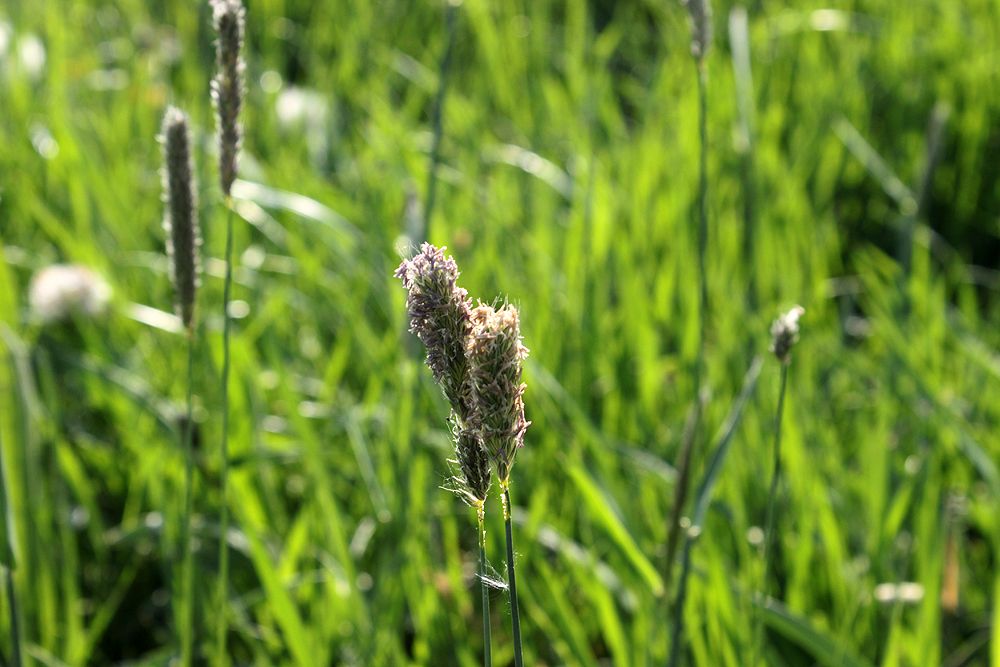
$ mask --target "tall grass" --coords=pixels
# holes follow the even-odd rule
[[[165,208],[163,225],[168,237],[166,245],[174,291],[175,310],[186,335],[187,359],[185,412],[180,431],[180,443],[184,461],[184,484],[180,550],[179,586],[175,581],[176,626],[181,666],[186,667],[192,664],[195,632],[194,546],[192,536],[194,469],[193,433],[195,428],[193,406],[196,328],[195,315],[200,268],[199,248],[201,244],[190,127],[187,115],[175,107],[169,107],[164,115],[160,138],[163,148],[163,184]]]
[[[877,0],[843,13],[800,3],[748,7],[748,53],[753,65],[756,312],[745,306],[740,163],[732,145],[734,79],[723,37],[706,59],[712,78],[707,110],[710,246],[705,265],[711,313],[704,367],[703,435],[718,432],[748,367],[747,340],[764,349],[767,328],[758,315],[797,301],[809,310],[809,331],[795,351],[782,435],[782,556],[775,565],[785,601],[762,609],[770,662],[789,664],[943,664],[987,626],[996,605],[997,404],[995,263],[991,254],[997,74],[992,59],[1000,16],[993,5],[937,0],[912,6]],[[210,637],[220,612],[229,619],[228,648],[233,662],[271,664],[474,664],[480,661],[478,526],[460,500],[440,491],[452,452],[446,406],[426,369],[399,348],[404,296],[392,278],[408,183],[425,181],[437,69],[447,45],[440,2],[354,3],[255,2],[248,37],[247,147],[234,197],[233,294],[247,304],[232,323],[228,506],[232,513],[228,609],[196,616],[198,637]],[[462,284],[473,293],[516,297],[533,353],[524,369],[526,415],[533,423],[511,493],[524,664],[649,665],[664,663],[671,648],[661,600],[676,597],[659,570],[678,472],[673,465],[695,389],[689,367],[699,340],[696,204],[699,187],[699,122],[683,7],[540,0],[529,4],[464,2],[456,26],[432,232],[463,266]],[[12,524],[26,555],[16,574],[25,661],[162,664],[171,654],[169,562],[183,518],[173,502],[185,469],[169,431],[169,398],[184,380],[185,352],[164,313],[170,296],[159,246],[155,132],[168,99],[188,104],[199,137],[211,137],[206,83],[213,71],[208,12],[193,5],[59,0],[42,5],[14,0],[0,10],[6,39],[0,60],[0,319],[24,341],[23,372],[0,389]],[[759,547],[746,538],[767,504],[777,393],[760,391],[746,404],[689,555],[682,656],[691,665],[738,664],[753,640],[752,592],[760,587]],[[107,276],[115,290],[115,309],[104,323],[90,323],[57,364],[43,362],[44,329],[26,319],[23,296],[32,273],[54,261],[81,261]],[[922,171],[928,115],[941,99],[952,106],[924,218],[913,225],[907,321],[900,319],[899,206],[830,126],[842,115],[906,184]],[[203,544],[221,533],[214,446],[221,438],[221,394],[207,379],[193,408],[199,427],[194,496]],[[951,489],[969,502],[956,539],[962,604],[954,616],[938,603],[945,558],[939,517]],[[225,220],[207,216],[202,304],[223,302]],[[205,310],[198,377],[219,378],[222,319],[216,305]],[[924,598],[890,607],[873,598],[877,584],[922,585]],[[493,663],[513,663],[513,642],[494,624]],[[693,497],[715,450],[700,447],[690,474]],[[500,511],[484,517],[491,555],[505,529]],[[196,587],[218,576],[214,557],[195,560]],[[31,399],[34,434],[24,434],[22,395]],[[763,365],[762,387],[780,381],[777,364]],[[0,633],[9,637],[9,614],[0,610]]]
[[[222,303],[223,331],[223,355],[221,379],[221,409],[219,563],[217,600],[221,610],[225,610],[228,603],[229,554],[229,507],[228,503],[229,475],[229,402],[232,266],[233,238],[233,205],[231,189],[238,174],[238,162],[243,133],[239,118],[245,92],[244,76],[246,68],[242,53],[245,29],[245,13],[241,0],[220,0],[213,3],[213,25],[218,35],[216,47],[216,74],[212,82],[212,95],[218,139],[220,185],[226,211],[225,272]],[[216,659],[219,667],[228,666],[227,633],[229,623],[226,613],[219,613],[217,618],[216,641]]]

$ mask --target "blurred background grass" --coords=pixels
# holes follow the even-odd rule
[[[205,265],[197,371],[196,570],[199,642],[209,642],[218,613],[229,618],[229,650],[237,664],[476,665],[481,654],[474,513],[443,487],[450,450],[444,402],[405,327],[404,291],[390,275],[406,245],[421,238],[432,114],[447,37],[444,4],[430,0],[249,0],[247,133],[237,205],[231,449],[231,598],[223,609],[210,598],[216,565],[223,221],[215,175],[208,84],[214,61],[207,2],[8,0],[0,9],[0,425],[17,559],[14,576],[29,664],[166,664],[172,655],[171,571],[181,508],[183,462],[176,435],[184,386],[185,344],[169,320],[135,304],[170,312],[172,299],[163,253],[157,132],[166,103],[183,105],[196,123]],[[778,605],[765,613],[767,665],[1000,665],[1000,626],[992,622],[1000,593],[1000,403],[998,217],[1000,210],[1000,5],[992,0],[750,2],[744,24],[733,2],[715,3],[716,44],[709,56],[709,286],[706,435],[719,428],[755,354],[766,354],[769,321],[795,302],[808,310],[789,374],[776,562]],[[697,92],[685,8],[668,0],[467,0],[457,9],[436,206],[427,238],[454,254],[473,297],[508,296],[521,307],[530,427],[512,482],[526,660],[533,665],[656,665],[667,656],[669,590],[661,593],[675,459],[694,392],[690,370],[697,353]],[[685,614],[688,665],[750,665],[763,524],[779,367],[768,357],[731,449],[694,555]],[[43,327],[28,312],[30,275],[53,262],[81,262],[102,274],[115,290],[111,310],[103,317]],[[495,665],[513,659],[505,596],[497,590],[492,603]],[[500,504],[493,496],[487,517],[491,560],[502,570]],[[10,660],[8,609],[0,610],[0,653]],[[704,442],[693,458],[697,482],[708,458]]]

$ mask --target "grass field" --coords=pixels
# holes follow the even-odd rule
[[[751,392],[705,501],[700,535],[692,542],[680,645],[669,642],[682,558],[667,563],[666,541],[686,423],[697,401],[693,369],[699,357],[698,194],[698,87],[685,6],[671,0],[466,0],[454,10],[435,0],[248,0],[246,135],[236,207],[230,441],[230,598],[217,600],[224,211],[217,183],[209,86],[215,61],[207,1],[6,0],[0,10],[0,437],[13,555],[0,546],[0,563],[11,565],[25,665],[166,665],[174,658],[184,462],[178,439],[186,388],[187,343],[174,322],[164,243],[157,134],[167,103],[184,107],[193,119],[204,244],[195,369],[195,663],[207,665],[221,614],[234,665],[479,665],[483,654],[476,513],[446,489],[452,452],[446,405],[406,324],[405,292],[392,274],[406,248],[423,238],[449,248],[474,299],[508,298],[520,307],[529,429],[510,481],[526,665],[663,666],[673,649],[687,666],[1000,666],[1000,297],[1000,4],[992,0],[757,1],[714,5],[715,43],[707,58],[708,229],[702,426],[692,440],[691,494],[681,515],[696,519],[696,498],[742,386]],[[107,279],[114,293],[105,316],[43,326],[27,307],[31,275],[56,261],[85,264]],[[771,584],[765,598],[762,547],[781,365],[768,351],[770,321],[796,303],[807,309],[788,373]],[[507,595],[496,588],[491,600],[494,665],[514,664]],[[434,209],[424,228],[435,109],[442,73],[447,81]],[[488,556],[503,579],[502,512],[495,486],[487,507]],[[0,604],[0,656],[11,665],[11,607]],[[454,12],[453,57],[443,73],[449,10]]]

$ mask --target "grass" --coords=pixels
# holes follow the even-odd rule
[[[753,244],[746,255],[743,157],[733,146],[735,82],[724,26],[732,4],[715,6],[716,46],[709,55],[709,184],[704,435],[723,426],[753,358],[766,352],[770,320],[796,302],[807,308],[783,406],[781,527],[771,556],[781,601],[759,600],[759,552],[746,533],[764,525],[780,368],[768,358],[732,438],[689,556],[682,665],[740,665],[752,649],[756,603],[761,603],[768,664],[891,665],[944,663],[973,646],[972,664],[996,663],[1000,474],[997,264],[996,55],[1000,10],[990,1],[756,3],[747,14],[753,79]],[[443,491],[451,447],[441,394],[406,341],[404,294],[391,274],[403,245],[409,192],[424,202],[447,11],[440,2],[259,1],[248,6],[247,148],[234,194],[233,313],[231,355],[229,506],[232,510],[228,643],[233,664],[482,664],[477,528],[461,501]],[[506,294],[519,305],[528,348],[526,409],[532,424],[511,481],[524,664],[662,665],[671,651],[661,568],[678,449],[695,392],[690,370],[698,349],[697,195],[698,127],[685,10],[678,4],[465,1],[456,22],[430,239],[456,256],[471,294]],[[8,329],[0,371],[0,434],[19,564],[13,572],[25,664],[163,664],[172,654],[169,549],[178,541],[185,462],[170,421],[184,397],[184,344],[133,303],[167,311],[172,298],[163,258],[156,132],[166,102],[184,103],[196,124],[206,271],[201,304],[222,303],[226,212],[217,202],[208,83],[214,68],[208,11],[196,4],[57,0],[41,5],[15,0],[0,8],[6,39],[0,70],[0,320]],[[219,532],[221,309],[204,307],[195,384],[195,589],[215,582]],[[115,287],[114,310],[101,320],[44,330],[26,317],[26,287],[33,271],[54,261],[80,261],[100,271]],[[900,235],[913,217],[835,131],[844,117],[904,185],[919,190],[931,116],[939,101],[952,107],[923,217],[914,220],[908,271],[899,262]],[[954,613],[941,608],[945,502],[954,493],[967,501],[959,523],[960,604]],[[494,665],[512,664],[513,644],[504,594],[491,598]],[[920,602],[879,603],[874,586],[905,581],[924,587]],[[197,613],[197,654],[212,655],[216,609]],[[324,106],[308,116],[289,114],[302,91],[316,91]],[[692,483],[706,479],[712,449],[693,462]],[[503,535],[501,512],[490,512],[486,533]],[[22,61],[35,47],[45,46],[44,66]],[[9,637],[11,618],[3,604],[0,637]],[[495,564],[505,556],[497,539],[486,556]],[[757,303],[743,298],[752,276]]]

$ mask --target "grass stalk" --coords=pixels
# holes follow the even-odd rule
[[[11,652],[11,667],[22,667],[23,664],[20,645],[19,611],[15,594],[12,569],[8,567],[4,567],[5,577],[5,582],[7,593],[8,613],[10,614]]]
[[[780,451],[784,402],[787,379],[788,364],[782,362],[781,367],[779,397],[776,417],[772,475],[765,510],[765,526],[763,546],[764,574],[762,584],[761,594],[766,597],[772,568],[773,550],[771,543],[774,538],[774,528],[778,487],[780,480],[781,464]],[[762,619],[758,618],[755,636],[755,658],[752,664],[756,664],[756,659],[763,649],[763,634]]]
[[[228,450],[229,404],[228,392],[230,369],[230,345],[231,323],[229,309],[232,281],[233,213],[231,198],[226,196],[227,217],[225,259],[226,264],[223,300],[223,355],[221,397],[222,402],[221,411],[220,484],[219,572],[217,586],[217,596],[218,600],[216,638],[218,667],[226,667],[228,663],[226,645],[227,619],[225,611],[228,597],[228,576],[229,562],[228,539],[229,520],[228,499],[227,493],[228,489],[229,455]]]
[[[480,577],[482,600],[484,646],[484,667],[492,667],[491,646],[491,627],[490,620],[487,561],[486,556],[486,534],[484,521],[485,517],[484,505],[480,504],[477,509],[479,527],[480,557]]]
[[[511,504],[509,493],[509,486],[504,485],[502,493],[506,535],[507,565],[511,606],[512,627],[514,642],[514,653],[515,667],[523,667],[522,646],[520,628],[517,590],[516,586],[512,532]]]
[[[12,667],[21,667],[23,663],[20,648],[20,633],[19,612],[13,578],[14,559],[13,548],[13,526],[8,521],[9,517],[6,479],[3,462],[3,449],[0,445],[0,513],[0,537],[3,541],[0,545],[0,564],[5,574],[6,599],[10,621],[10,663]]]
[[[696,387],[699,395],[695,401],[700,401],[704,355],[708,301],[706,258],[708,241],[707,205],[708,187],[707,164],[708,151],[707,140],[707,91],[708,79],[707,68],[704,60],[698,60],[699,131],[700,146],[699,171],[698,222],[698,273],[700,288],[699,317],[699,336],[698,355],[695,370]]]
[[[193,601],[193,555],[191,529],[193,490],[193,371],[195,348],[194,330],[188,329],[188,349],[186,417],[182,434],[182,444],[185,461],[185,484],[182,535],[182,565],[181,572],[182,598],[180,608],[180,621],[179,625],[181,666],[188,667],[192,664],[194,624],[193,619],[194,606]]]
[[[777,493],[780,480],[781,464],[780,452],[784,401],[787,379],[787,364],[781,364],[779,397],[776,418],[772,477],[767,500],[765,520],[764,549],[765,571],[763,586],[766,593],[772,562],[772,553],[771,544],[773,540]]]
[[[437,178],[437,169],[440,158],[440,148],[443,136],[443,112],[447,89],[448,76],[450,72],[454,42],[456,18],[458,3],[449,1],[446,16],[447,45],[440,64],[439,75],[439,84],[432,117],[432,136],[431,163],[429,169],[423,218],[423,238],[427,241],[430,237],[430,225],[436,198]]]

